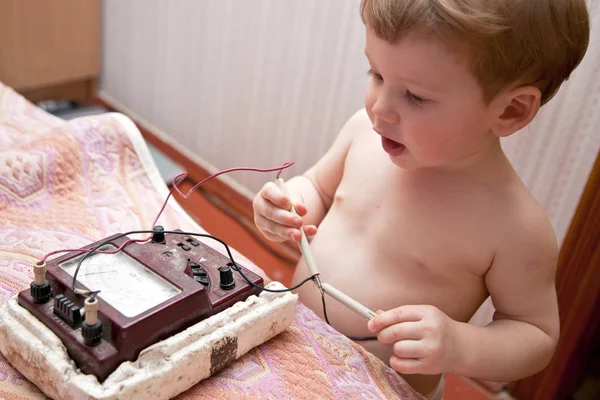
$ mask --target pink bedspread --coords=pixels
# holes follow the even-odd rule
[[[138,132],[129,120],[108,115],[81,118],[67,123],[33,106],[9,88],[0,84],[0,304],[28,286],[33,277],[30,265],[48,252],[64,248],[77,248],[114,233],[149,227],[167,191]],[[293,324],[282,334],[249,353],[219,373],[180,395],[181,399],[211,398],[226,399],[255,398],[280,399],[284,398],[339,399],[365,398],[372,399],[420,399],[401,378],[377,359],[327,325],[303,305],[299,305],[298,312]],[[0,399],[39,399],[45,396],[23,377],[0,354]],[[169,205],[160,221],[167,229],[179,229],[204,232],[173,200]],[[257,271],[262,272],[237,252],[239,262]]]

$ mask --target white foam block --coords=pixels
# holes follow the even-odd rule
[[[182,332],[143,350],[136,361],[122,363],[101,385],[94,375],[84,375],[69,357],[60,339],[43,324],[18,304],[16,296],[10,299],[0,310],[0,350],[10,363],[49,397],[56,399],[169,399],[186,390],[232,361],[285,330],[295,317],[298,296],[289,292],[273,293],[264,291],[258,296],[251,296],[246,301],[237,303],[228,309],[196,324]],[[278,282],[272,282],[267,287],[273,289],[286,288]]]

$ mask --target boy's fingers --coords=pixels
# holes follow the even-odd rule
[[[267,182],[261,190],[261,196],[272,203],[276,206],[282,208],[286,210],[290,210],[292,203],[290,199],[279,189],[275,183],[271,182]]]
[[[303,227],[304,232],[307,237],[314,236],[317,232],[317,227],[314,225],[308,225]]]
[[[294,240],[294,237],[300,235],[300,231],[297,229],[291,228],[277,223],[261,215],[257,215],[255,219],[256,224],[261,230],[276,236],[283,240],[287,240],[291,239]]]
[[[307,214],[307,209],[305,205],[301,203],[295,203],[294,205],[295,209],[299,216],[301,216],[301,217]]]
[[[405,374],[416,374],[420,373],[423,369],[423,364],[421,360],[408,358],[406,359],[398,357],[394,355],[390,359],[390,367],[396,371]]]
[[[263,231],[271,234],[275,234],[281,236],[276,230],[275,228],[277,225],[271,220],[262,215],[258,214],[255,217],[255,223],[258,228]]]
[[[280,208],[272,207],[266,207],[265,211],[264,216],[278,224],[285,226],[299,229],[302,225],[302,219],[298,216],[291,213]]]
[[[417,322],[404,322],[391,325],[380,330],[377,334],[377,340],[383,344],[388,344],[404,340],[417,340],[423,338],[423,333],[420,324]]]
[[[299,242],[301,239],[302,235],[300,231],[301,230],[294,230],[289,232],[289,239],[294,240],[292,241]]]
[[[269,240],[274,242],[279,243],[283,242],[285,239],[279,236],[263,230],[261,230],[261,233]]]
[[[294,205],[297,215],[291,212],[292,202],[274,182],[267,182],[260,191],[260,195],[255,198],[253,202],[253,207],[255,211],[255,224],[262,231],[268,239],[273,240],[277,239],[300,241],[301,237],[300,227],[308,237],[314,236],[318,228],[314,225],[303,226],[302,216],[307,214],[307,208],[301,203],[295,203]]]
[[[391,325],[401,323],[401,322],[418,321],[422,319],[422,314],[417,307],[411,306],[401,306],[382,313],[370,320],[367,326],[373,333]]]
[[[259,198],[254,201],[255,215],[262,216],[278,224],[299,229],[302,225],[302,218],[274,205],[270,201],[263,198]],[[258,223],[257,219],[255,216],[255,223]]]
[[[271,182],[267,182],[261,190],[262,197],[274,204],[276,206],[284,209],[290,211],[293,204],[297,213],[301,216],[305,215],[307,211],[306,207],[300,202],[294,201],[285,195],[285,194],[275,183]]]
[[[393,347],[393,351],[394,355],[402,359],[416,359],[425,357],[427,355],[423,345],[420,340],[401,340],[394,343]]]

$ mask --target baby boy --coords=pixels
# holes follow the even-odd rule
[[[559,321],[554,279],[557,259],[557,242],[545,213],[520,180],[500,147],[500,140],[527,126],[580,62],[586,50],[590,30],[585,0],[362,0],[361,15],[366,27],[366,56],[371,64],[364,108],[350,118],[328,152],[311,169],[287,182],[291,200],[273,183],[267,183],[254,200],[255,224],[270,241],[300,240],[300,228],[312,239],[311,248],[324,280],[373,310],[385,310],[369,321],[333,301],[327,301],[331,325],[348,336],[376,336],[376,340],[358,342],[401,374],[416,390],[430,398],[441,398],[442,374],[450,372],[471,377],[503,381],[520,379],[544,368],[551,359],[559,336]],[[481,328],[467,323],[488,295],[497,309],[491,324]],[[322,317],[321,295],[315,285],[306,284],[299,289],[301,301]],[[295,271],[293,285],[309,275],[303,259]],[[299,216],[289,212],[293,201]]]

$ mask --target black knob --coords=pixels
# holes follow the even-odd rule
[[[209,278],[206,276],[199,276],[195,275],[194,278],[198,283],[200,283],[205,286],[209,286],[210,284]]]
[[[204,269],[200,268],[192,268],[192,274],[195,276],[207,277],[208,274],[207,273]]]
[[[93,346],[99,343],[102,337],[102,324],[99,320],[93,325],[88,325],[87,323],[83,323],[81,327],[82,331],[82,335],[84,339],[84,343],[88,346]]]
[[[51,285],[47,280],[44,284],[38,285],[34,282],[31,282],[30,287],[30,293],[35,303],[42,304],[40,303],[45,303],[50,299],[51,291]]]
[[[229,290],[235,287],[235,282],[233,276],[233,272],[229,266],[223,266],[218,269],[220,273],[220,287],[225,290]]]
[[[152,238],[152,242],[155,243],[164,244],[166,243],[164,229],[162,226],[159,225],[154,227],[154,232]]]

